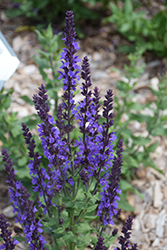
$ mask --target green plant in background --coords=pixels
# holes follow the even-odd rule
[[[54,117],[56,114],[58,102],[58,91],[61,89],[62,85],[58,79],[59,74],[58,74],[57,70],[59,69],[60,65],[60,52],[63,47],[63,45],[61,37],[61,33],[55,34],[53,34],[53,30],[50,24],[46,30],[41,30],[43,31],[36,30],[36,32],[38,36],[39,43],[42,45],[42,49],[38,49],[39,56],[36,55],[34,58],[35,62],[38,64],[40,73],[42,75],[43,79],[47,85],[48,93],[52,106],[54,106],[53,111]],[[44,71],[47,70],[50,69],[51,71],[51,75],[49,78],[49,75]]]
[[[29,169],[24,167],[28,162],[27,151],[24,140],[23,140],[21,132],[19,132],[21,125],[22,122],[28,122],[29,126],[33,129],[37,124],[39,119],[37,119],[37,115],[33,115],[27,116],[23,118],[20,120],[18,120],[16,112],[12,112],[12,110],[9,114],[8,110],[11,105],[12,101],[10,96],[13,92],[12,88],[6,91],[3,88],[0,93],[0,143],[1,143],[0,147],[4,147],[9,150],[10,153],[17,170],[18,176],[19,178],[23,178],[28,177],[29,179]],[[2,170],[2,160],[0,157],[0,170]],[[27,99],[25,98],[23,97],[23,99]]]
[[[167,2],[166,0],[163,6],[163,10],[158,11],[156,14],[151,16],[151,18],[146,17],[146,11],[139,11],[134,4],[132,0],[127,0],[121,5],[123,6],[112,3],[109,3],[110,8],[112,13],[111,16],[104,18],[102,22],[108,22],[115,23],[118,30],[125,38],[132,42],[132,46],[121,46],[120,49],[123,52],[129,53],[130,52],[134,52],[138,46],[139,47],[142,48],[144,53],[147,50],[151,50],[159,56],[163,57],[167,57]],[[139,2],[138,7],[142,6],[142,2]],[[119,0],[115,2],[120,2]]]
[[[12,18],[18,16],[22,15],[35,20],[46,23],[45,24],[45,25],[51,22],[54,23],[55,21],[59,21],[59,25],[61,20],[63,21],[63,14],[65,10],[72,9],[75,15],[75,19],[78,20],[82,19],[87,20],[94,19],[98,18],[98,13],[90,8],[88,8],[88,6],[92,6],[91,7],[96,5],[96,3],[101,2],[100,0],[65,0],[61,1],[55,0],[45,0],[41,1],[37,0],[12,0],[13,5],[11,6],[14,6],[6,11],[8,17]],[[109,1],[110,0],[104,0],[104,2],[102,1],[102,4],[104,8],[106,7]]]
[[[158,141],[152,142],[152,138],[156,136],[167,136],[167,131],[166,124],[167,116],[164,111],[167,106],[166,95],[167,97],[167,77],[162,78],[159,84],[159,90],[154,90],[151,86],[150,89],[157,98],[149,103],[143,104],[138,103],[134,98],[136,96],[134,88],[138,81],[137,80],[141,75],[144,71],[145,66],[144,62],[140,67],[137,63],[141,56],[143,52],[142,50],[138,50],[135,54],[129,54],[130,66],[124,65],[125,73],[121,72],[125,79],[117,82],[117,87],[119,91],[119,99],[116,95],[114,101],[115,104],[114,109],[116,112],[114,119],[114,129],[117,135],[117,140],[123,139],[125,147],[124,156],[124,161],[122,169],[123,180],[121,180],[120,185],[122,192],[119,207],[125,210],[133,210],[126,200],[127,190],[135,193],[142,197],[137,190],[132,187],[129,183],[132,177],[135,178],[134,168],[138,168],[141,164],[146,167],[150,166],[158,171],[162,173],[157,167],[151,158],[151,153],[155,151],[158,145]],[[140,124],[144,123],[146,124],[147,136],[137,135],[132,131],[130,127],[135,121],[139,122]],[[153,113],[152,114],[142,113],[146,108]],[[127,117],[126,121],[121,119],[125,114]]]

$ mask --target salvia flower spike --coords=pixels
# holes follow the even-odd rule
[[[5,169],[7,173],[7,182],[10,188],[9,189],[9,195],[14,208],[13,212],[17,212],[17,221],[22,224],[24,229],[23,230],[26,236],[27,243],[28,243],[30,247],[29,249],[32,250],[38,249],[45,250],[47,249],[43,246],[46,242],[44,238],[41,234],[43,232],[42,227],[42,223],[41,225],[40,221],[36,221],[35,214],[37,210],[35,206],[33,205],[33,201],[30,200],[30,195],[20,181],[16,181],[15,178],[15,173],[11,159],[10,160],[9,155],[5,149],[3,149],[2,151],[3,159],[4,163],[5,161]]]
[[[6,249],[11,250],[15,249],[15,245],[19,243],[17,240],[11,238],[11,234],[13,234],[7,229],[9,225],[10,224],[6,222],[8,221],[6,220],[4,215],[2,214],[0,214],[0,227],[1,231],[0,236],[3,240],[4,242],[0,247],[0,249]]]

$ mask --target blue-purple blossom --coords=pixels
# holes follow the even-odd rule
[[[1,231],[0,236],[3,240],[4,242],[0,247],[0,249],[4,249],[11,250],[15,249],[15,245],[19,243],[17,240],[11,238],[11,234],[13,234],[7,229],[9,225],[10,224],[6,222],[8,221],[6,220],[4,215],[2,214],[0,214],[0,227]]]
[[[68,178],[68,183],[73,186],[75,182],[74,181],[71,177],[69,180]]]
[[[41,143],[43,148],[44,154],[47,158],[48,158],[49,162],[46,172],[43,170],[48,175],[50,179],[49,184],[50,182],[48,189],[52,192],[51,196],[53,193],[51,190],[54,185],[56,185],[56,189],[60,191],[63,187],[65,183],[62,182],[67,179],[67,171],[69,167],[70,163],[69,158],[68,160],[69,150],[67,143],[62,137],[59,128],[55,126],[56,122],[55,122],[53,117],[49,114],[50,109],[47,101],[48,97],[46,94],[46,90],[42,83],[38,94],[33,96],[33,102],[35,103],[35,107],[41,120],[42,120],[42,123],[38,125],[38,130],[40,138],[42,141]],[[52,171],[51,167],[55,167],[54,171]]]
[[[9,194],[11,202],[13,202],[13,208],[14,208],[13,212],[17,212],[17,217],[16,221],[20,222],[23,226],[23,230],[26,236],[27,243],[29,244],[30,250],[46,250],[45,246],[44,245],[46,242],[44,238],[41,234],[43,231],[41,222],[36,220],[35,213],[38,211],[31,200],[29,199],[31,195],[30,195],[20,181],[16,181],[15,178],[15,173],[11,159],[10,160],[9,155],[5,149],[2,149],[3,160],[5,163],[5,169],[7,173],[7,182],[9,186]]]
[[[118,247],[114,249],[117,250],[138,250],[137,244],[133,244],[131,248],[129,242],[129,241],[131,233],[132,227],[132,222],[133,220],[132,216],[129,216],[129,217],[126,221],[123,227],[121,232],[122,232],[124,236],[120,236],[119,239],[119,243],[121,247],[121,248]]]
[[[54,204],[52,204],[52,200],[54,193],[53,185],[54,179],[52,178],[53,174],[50,168],[48,166],[47,172],[44,167],[40,167],[41,161],[41,156],[39,156],[38,152],[36,153],[35,154],[34,150],[36,146],[34,139],[32,139],[32,135],[26,125],[22,123],[22,127],[24,138],[25,136],[25,141],[28,146],[29,152],[29,157],[33,159],[34,160],[30,160],[30,162],[28,166],[30,170],[30,174],[32,178],[33,190],[35,192],[39,192],[39,197],[43,196],[45,203],[45,205],[38,201],[39,206],[42,206],[44,209],[44,213],[48,212],[50,216],[49,207]]]
[[[117,158],[115,155],[113,162],[112,168],[107,182],[103,187],[103,191],[101,193],[101,200],[98,209],[97,213],[100,218],[104,223],[104,225],[110,224],[114,224],[113,221],[113,216],[117,214],[118,212],[117,205],[117,201],[121,199],[117,196],[121,193],[121,190],[119,188],[119,184],[121,173],[121,167],[123,162],[122,159],[122,154],[123,150],[122,145],[122,140],[120,140],[118,144],[118,148],[116,154],[117,154]]]
[[[60,73],[59,79],[63,78],[62,79],[63,85],[63,90],[65,91],[62,97],[63,102],[59,105],[58,112],[58,120],[60,117],[63,121],[63,123],[58,122],[57,125],[58,126],[60,130],[64,130],[67,135],[67,143],[70,149],[70,132],[75,128],[72,124],[73,121],[75,117],[76,112],[75,110],[74,95],[74,91],[76,91],[76,84],[79,79],[79,75],[78,75],[80,68],[78,64],[80,61],[79,57],[75,55],[75,54],[79,48],[78,44],[75,40],[76,34],[74,24],[74,16],[72,11],[67,11],[66,14],[65,32],[64,30],[65,39],[63,37],[64,43],[67,46],[61,54],[61,59],[62,65],[60,68],[63,70],[58,72]]]
[[[78,45],[78,44],[75,40],[76,34],[74,24],[75,26],[74,20],[74,16],[72,11],[67,11],[65,20],[66,20],[65,24],[65,28],[64,32],[65,38],[62,39],[67,47],[68,48],[64,48],[64,51],[61,53],[62,65],[60,68],[63,69],[63,73],[62,71],[58,72],[60,73],[60,75],[59,79],[63,78],[63,89],[64,91],[68,89],[68,88],[72,88],[75,92],[76,88],[75,88],[77,81],[75,80],[79,80],[79,76],[78,75],[80,68],[77,63],[81,61],[80,60],[79,57],[75,55],[75,54],[79,48]]]
[[[98,239],[98,241],[94,249],[95,250],[107,250],[108,249],[105,245],[104,240],[102,236],[99,236]]]
[[[82,84],[81,93],[84,98],[79,104],[77,110],[76,119],[79,120],[79,128],[84,137],[75,142],[75,146],[77,146],[79,150],[76,157],[75,162],[76,165],[81,166],[81,170],[88,174],[88,178],[93,177],[100,181],[103,186],[107,175],[106,173],[103,173],[102,177],[100,178],[101,173],[107,171],[109,167],[109,163],[111,166],[111,161],[113,158],[113,142],[116,138],[113,132],[109,134],[109,128],[113,125],[111,120],[112,116],[110,113],[112,109],[111,103],[112,101],[111,95],[113,94],[109,92],[106,96],[106,101],[104,101],[104,109],[103,113],[106,120],[102,126],[99,121],[100,117],[99,112],[100,106],[99,99],[99,91],[97,87],[95,88],[93,92],[89,89],[91,86],[90,72],[88,59],[86,56],[83,60],[81,76],[84,81]]]

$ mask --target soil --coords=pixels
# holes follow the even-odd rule
[[[167,165],[167,137],[158,137],[154,138],[159,142],[158,149],[151,155],[158,168],[165,173],[162,175],[150,167],[146,168],[141,164],[136,173],[137,179],[130,183],[144,195],[144,201],[134,194],[129,193],[128,201],[136,209],[133,213],[134,221],[131,242],[138,243],[139,249],[144,250],[163,250],[167,249]],[[26,95],[31,98],[33,94],[37,93],[38,88],[43,81],[37,66],[34,61],[33,56],[37,54],[37,49],[41,48],[38,42],[36,34],[29,30],[18,32],[17,28],[24,24],[24,18],[17,18],[11,21],[7,18],[3,9],[3,0],[1,4],[1,31],[9,43],[20,60],[20,64],[18,68],[11,78],[5,84],[5,89],[11,88],[15,89],[12,95],[12,105],[9,111],[18,111],[18,119],[35,112],[34,108],[26,104],[23,100],[19,99],[19,96]],[[104,97],[106,90],[110,88],[113,89],[115,94],[119,94],[115,83],[123,77],[117,72],[112,72],[111,66],[123,71],[123,65],[129,63],[127,55],[121,54],[118,49],[119,45],[128,44],[126,40],[116,32],[114,27],[110,24],[105,24],[95,28],[94,26],[88,25],[84,28],[87,35],[83,40],[78,39],[80,47],[79,55],[82,59],[86,54],[90,60],[91,73],[93,85],[99,87],[102,96]],[[155,82],[159,83],[160,76],[165,73],[166,68],[163,68],[163,60],[148,51],[141,59],[139,63],[146,63],[146,69],[142,76],[138,79],[138,84],[135,91],[136,95],[136,101],[143,103],[150,102],[154,97],[148,87],[153,86]],[[5,171],[0,171],[0,212],[4,213],[10,223],[10,228],[15,236],[13,228],[17,227],[21,229],[21,225],[15,223],[14,216],[8,194],[8,188],[5,181]],[[114,226],[109,225],[106,230],[109,235],[115,226],[121,231],[122,226],[125,220],[130,213],[123,211],[119,220],[116,220]],[[135,121],[131,128],[136,133],[143,135],[147,129]],[[26,244],[23,242],[17,246],[17,250],[26,249]],[[77,100],[81,100],[78,94]],[[109,249],[114,249],[115,245]],[[46,73],[50,74],[50,70]]]

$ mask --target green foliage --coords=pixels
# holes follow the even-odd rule
[[[83,19],[88,20],[92,19],[96,19],[98,17],[98,13],[92,10],[90,9],[92,8],[87,8],[87,5],[91,6],[95,6],[97,2],[101,2],[101,0],[90,0],[92,1],[84,0],[65,0],[61,1],[55,0],[28,0],[30,1],[24,0],[12,0],[13,3],[18,3],[18,5],[13,5],[14,7],[10,9],[7,10],[7,16],[11,18],[22,15],[36,20],[41,22],[45,22],[45,24],[52,22],[53,24],[56,20],[57,21],[63,20],[64,16],[64,12],[71,9],[74,13],[75,17],[76,20]],[[103,4],[105,8],[110,0],[105,0]]]
[[[35,56],[34,59],[37,64],[38,64],[40,73],[42,75],[43,79],[47,85],[47,87],[49,99],[53,101],[53,105],[51,102],[50,105],[55,107],[51,108],[53,109],[53,114],[55,117],[58,103],[58,91],[61,89],[62,85],[58,78],[59,75],[57,71],[60,67],[60,62],[59,60],[60,56],[60,52],[63,47],[63,43],[61,37],[61,33],[53,35],[53,31],[51,25],[49,25],[47,29],[42,31],[36,30],[39,42],[42,46],[42,50],[40,49],[38,50],[39,56]],[[50,69],[51,71],[51,77],[44,71]]]
[[[99,235],[100,230],[101,231],[106,247],[109,247],[117,236],[109,236],[103,231],[105,227],[99,220],[96,214],[96,210],[100,201],[99,198],[99,191],[94,195],[92,196],[91,190],[94,190],[96,183],[92,181],[92,185],[89,186],[88,190],[80,184],[75,198],[70,195],[65,197],[61,197],[61,193],[53,202],[58,202],[56,207],[52,206],[52,217],[50,218],[48,214],[44,216],[43,221],[43,231],[47,234],[53,239],[51,243],[52,247],[50,249],[56,249],[61,250],[64,246],[68,249],[74,249],[77,247],[78,250],[84,250],[87,246],[90,241],[93,247],[95,247],[98,237],[95,235],[92,239],[91,233],[96,233],[94,234]],[[63,218],[63,223],[61,224],[58,222]],[[67,209],[63,210],[63,205]],[[46,249],[50,248],[48,244]],[[68,187],[68,183],[64,184]]]
[[[167,8],[167,2],[163,4],[164,9],[158,12],[150,18],[146,17],[146,12],[136,9],[134,4],[132,0],[126,0],[122,6],[113,3],[109,3],[110,8],[112,13],[113,14],[102,21],[107,22],[115,23],[118,30],[123,36],[133,43],[131,46],[123,46],[119,48],[123,52],[134,52],[137,47],[142,48],[143,52],[150,50],[154,51],[157,55],[167,57],[167,14],[166,16]],[[141,7],[141,2],[138,7]],[[119,2],[121,1],[116,1]]]
[[[15,167],[17,171],[18,177],[22,179],[26,177],[29,178],[28,160],[27,154],[27,150],[25,146],[25,142],[23,136],[21,132],[21,123],[24,122],[28,123],[31,129],[34,128],[38,124],[39,120],[37,119],[37,115],[33,115],[25,117],[19,120],[18,120],[16,112],[7,112],[10,107],[12,102],[11,97],[11,95],[13,92],[12,88],[6,91],[3,88],[0,93],[0,147],[2,147],[6,148],[9,152],[13,161]],[[4,169],[4,165],[2,162],[2,156],[0,159],[0,170]]]
[[[167,78],[166,76],[162,78],[159,84],[159,90],[156,90],[150,87],[151,90],[156,97],[155,100],[150,103],[141,104],[136,102],[133,98],[135,95],[134,88],[137,83],[137,78],[141,75],[144,70],[145,65],[138,66],[137,63],[143,51],[139,49],[137,52],[128,56],[130,62],[130,66],[125,65],[125,73],[121,72],[125,80],[117,81],[118,94],[121,98],[115,96],[114,103],[114,111],[116,111],[114,118],[114,130],[117,136],[117,142],[122,138],[124,143],[125,149],[123,159],[122,176],[122,180],[120,181],[120,185],[122,192],[121,197],[120,195],[121,200],[119,204],[119,207],[125,210],[133,211],[133,208],[126,202],[127,191],[135,193],[140,196],[139,192],[135,189],[128,183],[132,177],[135,178],[135,174],[134,169],[139,167],[141,164],[146,167],[150,166],[160,172],[161,172],[154,163],[151,158],[151,153],[155,151],[158,145],[158,141],[152,142],[153,137],[158,136],[167,136],[167,130],[166,125],[167,115],[163,112],[167,106],[166,95],[167,97]],[[137,135],[130,129],[130,125],[135,121],[139,122],[140,124],[144,123],[146,124],[147,136]],[[143,114],[143,112],[146,108],[152,111],[152,115],[150,114]],[[125,114],[127,117],[126,121],[122,120],[122,118]]]

